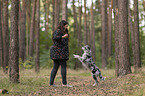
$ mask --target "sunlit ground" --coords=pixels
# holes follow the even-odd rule
[[[101,69],[102,75],[108,78],[104,81],[99,80],[99,85],[94,87],[92,86],[94,82],[94,80],[92,79],[90,71],[88,70],[83,69],[79,70],[75,70],[67,69],[67,78],[68,84],[72,85],[74,87],[70,88],[62,87],[62,85],[61,80],[62,82],[60,70],[59,68],[58,72],[56,76],[55,83],[57,85],[59,86],[57,87],[55,87],[49,86],[49,82],[50,74],[51,69],[41,69],[39,74],[35,73],[34,69],[26,70],[20,70],[20,83],[18,84],[13,84],[9,83],[9,79],[8,74],[4,74],[1,69],[0,72],[0,89],[7,89],[9,93],[8,95],[28,95],[32,96],[34,95],[51,96],[55,96],[57,95],[62,96],[67,95],[72,96],[76,95],[77,96],[81,95],[86,96],[129,96],[127,95],[136,96],[143,96],[143,94],[145,95],[145,71],[145,67],[143,67],[141,71],[136,73],[129,74],[125,76],[116,78],[115,75],[115,70],[113,69],[109,69],[105,70]]]

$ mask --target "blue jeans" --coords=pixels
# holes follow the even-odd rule
[[[62,59],[58,60],[53,60],[54,64],[53,68],[51,72],[50,81],[50,85],[53,85],[54,84],[54,80],[58,70],[58,69],[61,64],[61,74],[62,78],[62,82],[65,86],[67,84],[66,75],[66,68],[67,64],[66,66],[66,60],[65,59]]]

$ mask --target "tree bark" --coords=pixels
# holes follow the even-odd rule
[[[10,39],[10,50],[9,55],[10,53],[9,57],[10,55],[9,64],[9,72],[10,82],[14,83],[18,83],[19,81],[19,47],[18,32],[18,27],[19,11],[19,0],[12,0],[11,3],[11,7],[12,5],[11,10],[11,17],[10,15],[11,19],[11,24]]]
[[[138,0],[134,0],[134,30],[135,34],[134,32],[135,37],[134,35],[135,39],[135,71],[138,71],[141,67],[141,61],[140,50],[140,46],[139,33],[139,22],[138,9]]]
[[[107,53],[106,49],[107,45],[107,40],[106,42],[107,38],[107,7],[106,9],[107,4],[106,0],[102,0],[102,9],[101,13],[102,19],[102,47],[101,45],[102,49],[102,68],[107,68]]]
[[[20,32],[19,37],[20,35],[19,40],[19,58],[23,59],[21,60],[24,61],[25,60],[26,54],[26,46],[25,42],[26,44],[25,39],[26,35],[25,37],[26,31],[26,10],[27,0],[21,0],[23,1],[22,4],[23,4],[22,9],[20,23]]]
[[[110,0],[108,1],[109,5],[108,3],[109,7],[108,5],[109,9],[108,16],[108,41],[107,39],[108,43],[108,56],[109,58],[112,54],[112,9],[113,3],[112,5],[113,0],[111,0],[111,3]]]
[[[3,66],[3,42],[2,29],[2,20],[1,22],[2,18],[1,20],[1,15],[0,16],[0,66]],[[0,1],[0,14],[2,13],[1,11],[2,5],[1,7],[2,3],[1,0]]]
[[[33,5],[32,14],[31,23],[30,32],[30,36],[29,49],[29,56],[32,57],[33,57],[33,48],[34,50],[33,46],[34,36],[34,32],[35,20],[35,16],[36,4],[36,0],[33,0]]]
[[[27,8],[26,21],[27,24],[25,25],[27,25],[26,30],[26,58],[30,57],[29,56],[29,36],[30,32],[31,20],[31,0],[28,0],[27,4]]]
[[[59,5],[60,1],[59,0],[55,0],[55,17],[54,15],[55,19],[55,22],[54,26],[55,24],[55,29],[56,29],[59,23],[59,9],[60,3]]]
[[[78,33],[78,26],[77,15],[75,3],[75,0],[73,0],[73,11],[74,23],[74,37],[76,37],[77,39]]]
[[[81,49],[82,45],[82,29],[81,31],[82,27],[81,29],[82,21],[82,0],[78,0],[79,8],[78,6],[79,14],[79,24],[78,37],[78,45],[79,49]],[[78,50],[78,54],[81,55],[82,51],[82,50]]]
[[[114,23],[115,37],[115,73],[118,78],[119,75],[118,71],[119,69],[119,56],[118,58],[119,52],[119,31],[118,27],[119,29],[118,22],[119,22],[118,19],[118,0],[114,0],[113,4],[114,2]]]
[[[45,48],[48,49],[49,48],[48,43],[49,42],[48,39],[49,37],[48,36],[49,22],[49,12],[50,14],[49,10],[50,2],[49,0],[45,0],[44,9],[45,7],[45,22],[46,20],[45,25],[45,35],[46,33],[45,38],[46,38],[45,41],[46,39],[45,44]]]
[[[55,0],[52,0],[53,13],[52,14],[53,21],[52,22],[52,26],[53,32],[55,30],[54,26],[55,28]]]
[[[130,8],[129,6],[128,9],[128,15],[129,13],[128,18],[129,26],[131,33],[131,37],[132,47],[133,61],[134,66],[135,64],[135,39],[134,41],[135,38],[134,33],[134,29],[133,25],[132,18],[130,10]],[[130,3],[129,5],[130,7]]]
[[[119,0],[118,3],[119,13],[118,18],[119,22],[118,27],[119,25],[119,58],[118,56],[119,60],[119,68],[118,72],[119,76],[123,76],[127,74],[131,73],[130,59],[129,56],[130,58],[129,47],[129,39],[128,24],[128,0]]]
[[[36,34],[36,53],[35,66],[35,72],[37,72],[38,73],[40,68],[39,61],[39,51],[40,39],[39,41],[40,37],[40,0],[37,0],[37,4],[36,15],[36,29],[37,27]]]
[[[90,37],[91,41],[91,45],[90,43],[92,51],[92,55],[94,62],[96,59],[96,53],[95,48],[96,50],[95,45],[95,34],[94,21],[94,13],[93,6],[93,2],[92,0],[91,11],[91,27],[90,31],[91,35],[90,33],[91,39]]]
[[[62,7],[62,20],[67,20],[67,0],[63,0]]]
[[[8,0],[4,0],[3,3],[3,46],[4,56],[3,69],[4,73],[7,73],[8,69],[9,54],[9,32],[8,28],[9,30],[8,25]]]
[[[87,25],[87,20],[86,7],[86,0],[84,0],[84,10],[85,8],[84,15],[84,44],[87,45],[88,43],[88,38]]]

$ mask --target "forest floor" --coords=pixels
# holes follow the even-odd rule
[[[61,80],[62,82],[60,70],[58,72],[56,76],[55,83],[57,85],[59,85],[57,87],[49,86],[49,82],[50,74],[51,69],[41,69],[39,74],[36,74],[33,69],[29,70],[21,70],[20,73],[20,83],[18,84],[13,84],[9,83],[9,80],[8,75],[4,74],[3,73],[1,69],[0,72],[0,89],[4,89],[4,88],[8,90],[9,94],[3,94],[4,95],[7,96],[7,95],[10,96],[145,96],[145,68],[142,68],[142,71],[135,73],[129,74],[122,77],[115,77],[115,71],[114,69],[110,69],[104,70],[101,69],[102,75],[106,77],[106,80],[104,81],[99,80],[99,85],[93,87],[94,80],[92,79],[91,74],[89,70],[72,70],[68,69],[67,72],[67,78],[68,84],[72,85],[74,87],[70,88],[66,87],[62,87],[62,85]],[[0,92],[0,96],[3,95],[1,94]]]

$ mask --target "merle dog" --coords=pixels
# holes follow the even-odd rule
[[[84,67],[90,70],[91,70],[91,72],[92,76],[95,81],[96,82],[92,85],[95,86],[97,83],[98,85],[98,78],[99,76],[101,80],[105,80],[106,77],[102,77],[100,69],[98,68],[92,58],[91,53],[90,47],[87,45],[83,47],[82,48],[84,52],[82,56],[76,55],[72,55],[75,57],[73,58],[78,58],[78,59],[82,64]]]

